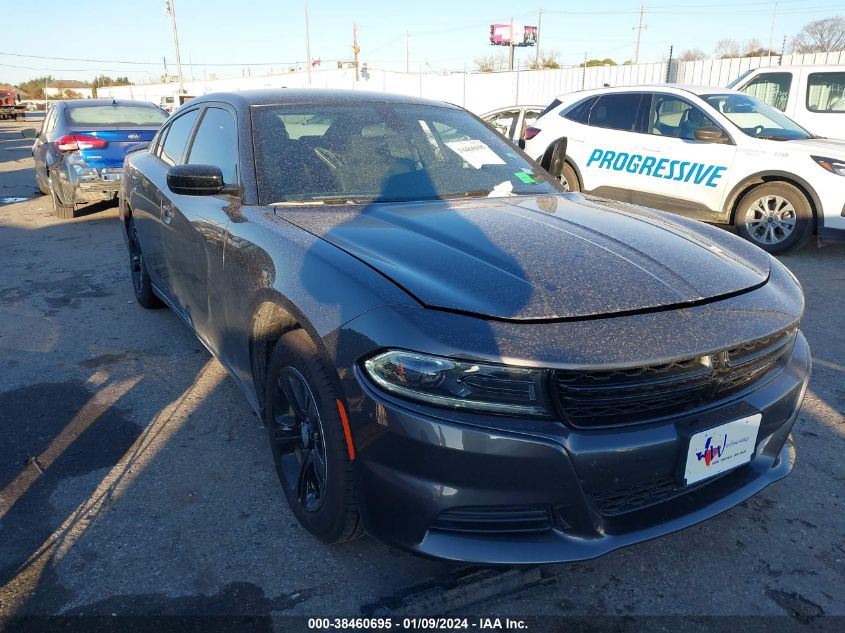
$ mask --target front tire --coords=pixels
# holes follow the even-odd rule
[[[298,329],[283,336],[274,348],[269,365],[266,387],[265,421],[274,462],[288,504],[301,525],[322,541],[334,543],[352,540],[362,533],[351,461],[337,403],[343,400],[332,378],[333,371],[322,360],[316,347],[304,330]]]
[[[809,202],[804,194],[793,185],[783,182],[772,182],[755,186],[742,197],[738,205],[734,221],[738,234],[771,254],[779,254],[800,248],[811,236],[813,225],[813,213]]]

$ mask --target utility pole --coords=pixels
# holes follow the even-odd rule
[[[304,0],[305,35],[306,53],[307,82],[309,86],[311,83],[311,66],[310,43],[309,27],[308,8],[308,0]]]
[[[775,25],[776,18],[778,5],[780,0],[774,0],[774,6],[771,27],[770,32],[770,36],[767,51],[769,58],[771,55],[771,50],[773,38],[773,33]]]
[[[635,54],[633,62],[635,64],[637,64],[639,60],[639,56],[642,30],[648,28],[644,23],[644,16],[646,9],[646,5],[641,5],[639,23],[639,25],[632,30],[637,30],[637,36]]]
[[[358,44],[357,37],[357,25],[353,22],[352,33],[353,31],[353,50],[354,58],[355,74],[355,78],[356,82],[359,81],[359,57],[360,48]]]
[[[540,67],[539,63],[540,55],[541,24],[543,12],[543,10],[539,9],[537,29],[536,40],[535,44],[536,48],[535,53],[535,68],[539,69]]]
[[[510,24],[509,49],[508,71],[513,71],[514,59],[514,44],[513,40],[514,36],[514,26],[513,17],[511,17]]]
[[[410,36],[409,32],[406,31],[406,52],[406,68],[405,70],[406,74],[409,74],[409,40]]]
[[[185,94],[179,47],[175,11],[174,0],[165,0],[167,10],[170,16],[175,47],[177,70],[179,82],[179,94]]]

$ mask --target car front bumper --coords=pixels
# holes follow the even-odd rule
[[[484,428],[484,419],[457,419],[444,411],[428,411],[397,401],[373,388],[359,370],[354,370],[362,393],[354,407],[355,415],[376,421],[355,437],[357,474],[362,499],[361,510],[368,532],[397,547],[430,556],[459,561],[502,564],[532,564],[583,560],[690,526],[734,506],[790,472],[797,456],[791,433],[807,385],[811,362],[807,342],[799,331],[790,357],[774,376],[753,389],[707,410],[659,422],[612,429],[576,430],[552,421],[548,432],[525,431]],[[676,482],[679,465],[686,457],[687,447],[682,428],[705,417],[715,425],[755,413],[762,415],[755,454],[749,463],[688,488]]]

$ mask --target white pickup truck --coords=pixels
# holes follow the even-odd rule
[[[779,109],[806,129],[818,136],[845,140],[845,65],[818,65],[814,66],[782,66],[758,68],[745,72],[727,86],[743,92]]]

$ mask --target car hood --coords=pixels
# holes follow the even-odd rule
[[[845,141],[835,139],[821,138],[789,141],[785,144],[791,148],[806,151],[810,153],[827,157],[845,159]]]
[[[745,291],[765,283],[769,273],[769,255],[739,239],[709,226],[701,229],[716,234],[708,239],[688,221],[689,227],[674,223],[662,213],[614,203],[596,204],[580,196],[571,194],[407,203],[378,203],[365,206],[276,208],[277,215],[340,248],[388,277],[425,306],[505,320],[558,320],[637,312],[695,304]]]

